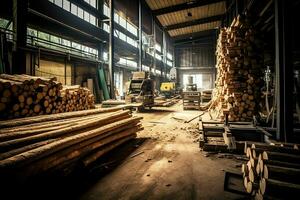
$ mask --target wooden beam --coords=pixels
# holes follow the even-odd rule
[[[192,8],[203,6],[207,5],[224,1],[225,0],[202,0],[200,1],[192,2],[188,2],[180,4],[179,4],[172,6],[159,9],[153,11],[153,14],[157,16],[160,15],[166,14],[168,13],[175,12]]]
[[[203,24],[216,21],[222,20],[222,19],[224,16],[224,14],[219,14],[221,15],[210,16],[212,17],[202,18],[186,22],[175,24],[170,25],[165,27],[165,30],[170,30],[182,28],[195,25]]]

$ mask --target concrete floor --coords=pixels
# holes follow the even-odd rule
[[[132,144],[134,148],[129,154],[127,153],[117,165],[104,176],[100,178],[96,178],[79,194],[79,199],[83,200],[116,199],[246,199],[245,197],[232,193],[224,191],[224,170],[237,171],[241,170],[236,160],[232,159],[221,158],[216,155],[207,156],[206,152],[201,152],[198,146],[197,119],[188,124],[183,121],[189,119],[199,114],[199,111],[182,111],[182,105],[179,104],[169,108],[158,108],[147,112],[134,114],[144,117],[143,122],[144,130],[138,134],[138,140],[143,142]],[[110,161],[106,160],[108,169],[114,158],[110,157]],[[124,147],[117,151],[126,151]]]

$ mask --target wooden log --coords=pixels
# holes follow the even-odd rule
[[[267,179],[262,178],[259,185],[259,188],[262,195],[268,195],[266,196],[288,199],[295,199],[300,193],[300,185],[276,180],[271,179],[265,180]]]
[[[49,144],[59,139],[50,139],[48,140],[47,140],[36,143],[26,146],[20,148],[14,149],[5,153],[2,153],[0,156],[0,160],[4,160],[5,159],[25,152],[33,149],[39,147]]]
[[[31,117],[13,120],[14,121],[10,120],[0,121],[0,128],[11,127],[19,126],[23,125],[36,123],[64,119],[78,117],[85,116],[93,114],[104,113],[112,112],[122,110],[122,108],[104,108],[106,109],[101,108],[99,109],[94,109],[90,110],[78,111],[70,113],[62,113],[50,115],[41,116]]]
[[[28,137],[34,135],[51,131],[61,129],[72,126],[73,125],[69,123],[65,123],[67,124],[53,126],[39,129],[34,128],[36,127],[31,127],[34,129],[30,130],[21,131],[6,133],[1,133],[0,136],[0,142],[17,139],[20,138]]]
[[[300,155],[300,150],[298,149],[293,148],[289,147],[280,146],[272,145],[254,144],[252,144],[251,147],[252,149],[256,149],[256,150],[261,152],[264,151],[269,151],[273,152],[284,153]]]
[[[93,130],[80,134],[64,138],[60,140],[29,151],[23,153],[4,160],[0,161],[0,172],[2,170],[1,169],[5,169],[25,165],[46,156],[59,151],[72,145],[77,144],[83,141],[87,140],[96,136],[113,130],[129,123],[142,119],[143,118],[133,117],[132,118],[123,120],[109,124]]]
[[[270,179],[282,181],[292,183],[300,184],[300,169],[291,168],[268,165],[266,165],[265,163],[263,173],[263,178],[267,179],[271,178]]]
[[[90,127],[102,125],[106,125],[106,124],[111,122],[116,118],[124,115],[128,115],[128,111],[120,111],[122,112],[117,112],[112,114],[108,114],[108,115],[104,117],[102,115],[100,118],[96,118],[92,120],[88,120],[79,122],[75,122],[73,125],[62,128],[58,130],[54,130],[39,134],[23,138],[16,139],[8,141],[2,142],[0,144],[0,152],[4,152],[11,149],[19,147],[37,142],[45,139],[49,139],[58,137],[73,131],[81,130]]]
[[[24,79],[20,77],[17,77],[13,75],[5,74],[0,74],[0,78],[3,79],[9,80],[11,81],[20,82],[24,84],[25,85],[27,85],[31,82],[27,79]]]
[[[265,164],[268,165],[278,166],[290,168],[300,169],[300,164],[285,162],[270,160],[260,160],[262,161],[258,161],[260,166],[260,171],[263,171],[263,167]]]
[[[59,170],[65,176],[67,176],[73,172],[74,172],[74,170],[78,169],[79,165],[82,167],[85,165],[77,162],[70,162],[70,164],[65,164],[57,166],[53,170],[56,174]],[[107,153],[118,146],[124,143],[129,140],[133,139],[136,136],[134,135],[130,135],[130,136],[123,138],[111,144],[106,145],[102,148],[101,148],[96,151],[100,154],[104,153],[103,154]],[[114,147],[115,145],[116,147]]]
[[[136,137],[136,134],[132,134],[128,136],[120,139],[103,147],[104,148],[99,149],[95,152],[89,155],[85,158],[82,161],[83,165],[86,166],[87,166],[94,162],[102,156],[115,148],[121,145],[129,140],[130,140]]]
[[[72,162],[74,162],[83,157],[88,155],[91,152],[105,145],[125,137],[134,135],[140,128],[133,126],[129,129],[125,128],[122,128],[126,130],[122,130],[118,128],[109,132],[100,135],[95,138],[88,140],[84,141],[78,145],[69,147],[69,148],[62,151],[57,154],[50,157],[47,157],[39,162],[37,162],[33,165],[30,165],[28,170],[32,176],[33,173],[39,173],[50,170],[56,167],[60,168],[60,167],[68,165]]]
[[[262,159],[265,160],[271,160],[283,162],[287,162],[291,163],[300,164],[300,156],[298,155],[282,153],[274,152],[268,152],[264,151],[262,154]]]

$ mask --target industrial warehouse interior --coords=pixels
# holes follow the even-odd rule
[[[0,200],[18,199],[109,200],[122,199],[127,200],[178,200],[281,199],[299,199],[300,191],[300,39],[299,34],[300,0],[95,0],[1,0],[0,17]]]

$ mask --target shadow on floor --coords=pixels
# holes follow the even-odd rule
[[[76,166],[74,171],[66,175],[65,172],[48,173],[32,178],[24,183],[1,183],[1,187],[3,191],[0,198],[4,200],[21,199],[29,199],[33,200],[38,199],[49,200],[72,199],[77,199],[92,185],[104,177],[124,162],[126,158],[134,155],[133,152],[139,148],[148,138],[136,138],[118,147],[102,157],[89,167],[85,168],[81,166]]]

